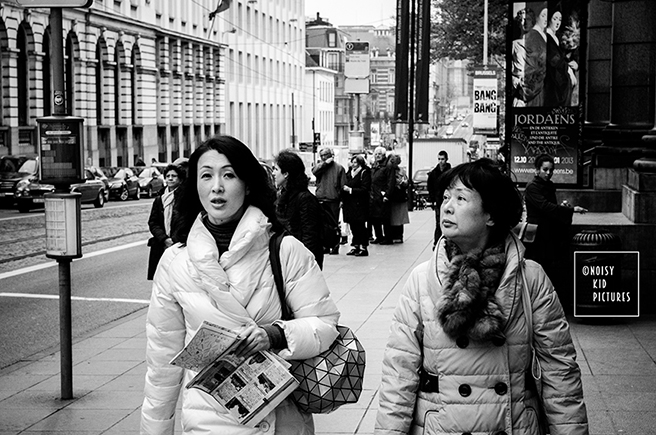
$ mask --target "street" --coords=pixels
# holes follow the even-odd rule
[[[82,208],[82,222],[83,258],[72,262],[71,269],[73,340],[136,311],[145,308],[150,294],[150,283],[146,279],[148,249],[145,243],[149,236],[147,220],[152,200],[108,204],[105,209]],[[45,232],[43,221],[43,211],[34,211],[28,214],[0,220],[0,316],[0,369],[44,352],[57,350],[59,342],[58,264],[44,256]]]

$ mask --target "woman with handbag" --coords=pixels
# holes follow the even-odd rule
[[[180,191],[179,187],[185,179],[185,171],[179,166],[172,164],[167,166],[164,172],[166,187],[162,192],[153,202],[148,222],[149,229],[153,237],[149,239],[148,244],[150,248],[148,267],[147,279],[152,281],[159,261],[164,251],[179,241],[177,232],[174,205]]]
[[[305,166],[302,160],[294,150],[283,150],[276,156],[273,169],[275,185],[278,190],[278,198],[276,202],[276,211],[278,219],[288,232],[304,244],[313,254],[320,268],[323,269],[324,249],[322,235],[322,220],[323,212],[322,207],[318,200],[308,189],[309,179],[305,172]]]
[[[269,241],[273,233],[282,229],[276,217],[274,204],[275,192],[266,172],[246,145],[229,136],[217,136],[206,141],[190,155],[188,178],[178,206],[186,239],[165,251],[153,281],[153,289],[147,319],[147,370],[141,424],[141,434],[173,434],[179,390],[195,376],[195,372],[170,365],[169,361],[182,349],[204,320],[238,332],[241,340],[235,354],[248,357],[258,351],[271,349],[284,359],[304,359],[316,356],[327,349],[338,335],[336,326],[339,313],[312,253],[295,237],[285,237],[280,246],[281,265],[287,304],[293,319],[282,321],[281,305],[269,259]],[[252,435],[264,433],[310,435],[314,433],[312,415],[301,413],[288,397],[253,428],[243,425],[211,396],[196,388],[183,390],[180,419],[183,434],[201,434]]]
[[[580,373],[567,321],[550,281],[537,263],[523,260],[524,246],[510,231],[520,220],[522,212],[521,196],[511,180],[488,158],[454,167],[439,180],[442,234],[430,260],[418,266],[409,277],[394,313],[390,336],[384,356],[375,434],[449,434],[480,433],[536,435],[541,433],[539,416],[542,412],[552,434],[588,435],[588,426]],[[532,369],[541,374],[536,382],[531,374]],[[536,352],[535,363],[531,357],[533,347]]]

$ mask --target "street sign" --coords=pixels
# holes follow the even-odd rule
[[[27,8],[82,8],[89,7],[93,4],[93,0],[16,0],[18,4]]]

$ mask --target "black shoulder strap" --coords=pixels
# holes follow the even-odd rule
[[[274,279],[281,305],[282,315],[282,320],[289,320],[292,318],[286,300],[284,281],[282,273],[282,269],[280,259],[280,247],[283,239],[287,232],[280,232],[272,235],[269,242],[269,257],[274,277]]]

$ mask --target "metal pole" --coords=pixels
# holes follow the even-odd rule
[[[66,114],[66,110],[64,86],[64,68],[63,41],[62,8],[53,7],[50,12],[49,21],[52,37],[50,43],[50,53],[52,69],[53,87],[53,96],[52,100],[54,104],[52,113],[56,116]]]
[[[484,31],[483,40],[483,65],[488,65],[488,54],[487,56],[488,50],[488,0],[484,0],[484,26],[483,33]]]
[[[73,398],[73,381],[72,358],[72,332],[71,309],[71,259],[58,259],[59,271],[59,284],[60,328],[60,353],[61,389],[61,399],[68,400]]]
[[[415,57],[416,37],[415,33],[416,25],[416,0],[411,0],[410,27],[410,60],[409,64],[410,68],[409,77],[409,91],[408,100],[409,104],[408,129],[408,178],[412,181],[413,161],[414,124],[415,77]],[[410,199],[408,209],[412,212],[413,208],[412,199]],[[410,196],[412,196],[412,192],[410,192]]]

